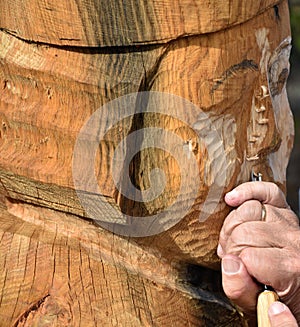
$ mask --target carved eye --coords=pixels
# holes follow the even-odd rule
[[[288,68],[284,68],[279,75],[278,80],[278,87],[279,93],[280,93],[286,82],[289,75],[289,70]]]
[[[275,50],[275,52],[270,59],[268,67],[268,78],[270,93],[272,97],[280,94],[286,83],[289,73],[289,59],[291,46],[289,37],[288,39],[283,41],[281,45]]]
[[[281,73],[276,72],[276,76],[275,77],[273,73],[272,76],[276,78],[269,79],[270,91],[270,92],[272,96],[273,97],[279,94],[280,94],[286,83],[289,74],[289,70],[288,68],[284,68],[279,72]]]

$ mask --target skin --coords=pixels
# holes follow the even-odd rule
[[[226,203],[234,208],[225,220],[220,234],[218,254],[222,261],[222,269],[223,287],[227,296],[246,313],[250,315],[255,315],[257,295],[262,289],[261,283],[272,286],[279,296],[281,301],[289,307],[276,315],[269,311],[272,326],[297,326],[289,310],[293,313],[299,324],[300,320],[300,236],[299,219],[289,207],[283,193],[275,184],[267,182],[248,182],[237,187],[232,191],[226,194],[225,199]],[[262,222],[262,204],[264,204],[266,212],[266,220]],[[283,319],[289,319],[289,324]]]
[[[289,309],[286,305],[280,302],[274,302],[270,307],[268,312],[271,325],[271,327],[298,327],[297,321]]]

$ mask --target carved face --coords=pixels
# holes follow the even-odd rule
[[[172,107],[162,115],[154,115],[120,122],[100,145],[95,165],[91,167],[91,175],[96,169],[101,196],[106,196],[114,204],[118,204],[125,213],[152,215],[165,209],[175,201],[182,175],[176,162],[165,151],[149,149],[141,151],[132,161],[127,182],[133,184],[138,191],[152,188],[149,171],[157,166],[166,172],[167,185],[161,196],[152,196],[153,200],[133,203],[131,199],[126,199],[117,192],[111,173],[110,160],[119,140],[137,128],[149,128],[154,126],[173,131],[182,139],[182,148],[187,152],[186,162],[195,156],[198,166],[198,174],[194,181],[200,182],[196,200],[190,211],[179,223],[159,235],[141,241],[154,246],[166,256],[180,260],[190,259],[202,264],[214,265],[217,260],[215,253],[220,228],[228,211],[223,200],[223,195],[237,184],[249,180],[251,169],[261,172],[264,180],[274,180],[282,186],[285,181],[285,171],[292,143],[293,124],[285,89],[285,81],[289,71],[288,62],[290,43],[289,14],[287,5],[284,1],[275,9],[249,8],[249,12],[264,12],[255,17],[244,15],[245,23],[233,25],[238,21],[228,10],[228,28],[224,28],[223,4],[216,0],[213,9],[223,14],[212,26],[203,11],[193,15],[193,24],[186,18],[178,34],[160,37],[158,44],[150,45],[145,41],[142,48],[131,45],[131,50],[112,53],[104,51],[70,51],[62,47],[35,46],[2,31],[0,53],[5,63],[1,68],[2,89],[0,112],[1,121],[0,130],[1,169],[19,176],[24,176],[35,186],[25,190],[22,178],[10,178],[9,174],[1,173],[1,183],[9,197],[44,205],[47,198],[50,208],[55,202],[55,208],[81,216],[85,214],[74,196],[74,188],[72,170],[73,147],[82,124],[100,107],[114,99],[130,93],[142,90],[163,92],[179,96],[191,102],[199,108],[199,113],[189,126],[179,119],[172,117]],[[199,214],[205,209],[208,213],[204,220],[199,221]],[[204,35],[199,28],[205,22],[209,28]],[[191,188],[186,184],[186,199],[190,198]],[[84,45],[71,38],[67,44]],[[217,142],[210,130],[216,131],[219,137]],[[99,212],[104,216],[109,216],[109,211]],[[182,21],[182,17],[175,15],[176,21]],[[60,37],[58,45],[66,39]],[[58,192],[56,186],[65,190]],[[200,130],[202,138],[196,136]],[[70,205],[71,197],[75,201]]]
[[[200,167],[201,185],[198,200],[189,216],[168,232],[172,234],[171,238],[179,249],[175,256],[185,253],[188,258],[202,264],[214,265],[214,250],[217,243],[219,230],[228,211],[225,206],[222,198],[207,197],[207,192],[216,185],[223,190],[222,196],[235,185],[249,180],[251,171],[261,172],[264,180],[274,181],[284,188],[286,168],[293,141],[293,121],[287,97],[285,86],[289,71],[289,57],[291,46],[290,30],[288,24],[288,11],[280,6],[281,20],[277,18],[273,9],[242,25],[217,33],[182,39],[170,46],[164,55],[154,79],[152,89],[177,94],[195,103],[199,109],[207,114],[207,120],[199,119],[194,126],[195,130],[210,126],[217,130],[223,141],[225,157],[217,149],[214,142],[206,141],[204,148],[194,136],[189,135],[188,131],[183,131],[182,135],[188,140],[198,161],[204,165]],[[200,223],[198,218],[204,204],[208,207],[218,200],[218,206],[206,221]],[[207,147],[211,148],[210,152],[215,151],[213,157],[207,158]]]

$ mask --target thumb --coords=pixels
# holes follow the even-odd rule
[[[298,327],[297,321],[296,320],[289,309],[285,304],[276,301],[270,305],[268,312],[270,321],[272,327]]]
[[[256,307],[256,303],[257,295],[259,291],[259,286],[257,285],[249,274],[245,266],[240,258],[236,256],[232,255],[225,255],[222,259],[222,282],[224,291],[228,298],[230,298],[234,303],[240,307],[245,311],[250,312],[254,312]]]

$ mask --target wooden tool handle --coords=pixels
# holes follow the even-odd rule
[[[276,292],[269,290],[265,290],[258,296],[257,309],[257,311],[258,327],[271,327],[270,322],[268,316],[268,310],[270,305],[274,302],[278,300],[280,299],[276,293]]]

